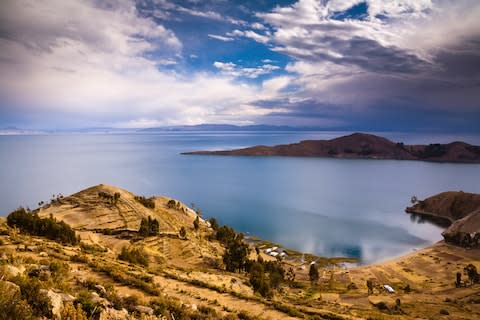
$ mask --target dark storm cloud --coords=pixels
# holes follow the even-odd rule
[[[290,41],[288,46],[283,48],[277,48],[278,51],[282,52],[298,59],[305,59],[312,62],[323,62],[328,61],[339,65],[356,66],[364,70],[369,71],[383,73],[406,73],[419,72],[428,67],[428,63],[422,60],[405,50],[391,46],[387,47],[374,40],[357,36],[350,39],[342,39],[332,36],[320,36],[310,38],[306,44],[302,39]],[[334,55],[328,53],[328,51],[334,51]]]

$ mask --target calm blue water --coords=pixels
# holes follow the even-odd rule
[[[396,256],[441,239],[441,229],[433,225],[413,223],[404,212],[412,194],[422,198],[447,190],[460,190],[480,193],[480,165],[446,164],[407,161],[349,160],[306,158],[193,156],[179,155],[183,151],[235,148],[261,144],[269,145],[294,142],[304,139],[327,139],[344,134],[327,132],[313,133],[270,133],[237,132],[233,133],[182,133],[95,135],[0,136],[0,214],[5,215],[20,205],[33,207],[41,200],[47,200],[55,193],[71,194],[89,186],[101,183],[115,185],[143,195],[162,194],[177,198],[188,204],[193,203],[202,210],[206,217],[214,216],[222,223],[229,224],[238,230],[278,242],[292,248],[321,255],[345,255],[359,257],[364,262],[377,261]],[[418,135],[390,133],[384,135],[395,141],[414,143],[447,142],[457,139],[480,145],[480,136]]]

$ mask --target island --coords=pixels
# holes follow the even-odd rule
[[[454,142],[446,144],[441,144],[437,143],[425,145],[407,145],[401,142],[393,142],[385,138],[371,134],[359,133],[353,133],[353,134],[329,140],[305,140],[298,143],[270,146],[255,146],[247,148],[233,150],[184,152],[183,155],[211,155],[234,156],[276,156],[299,157],[321,157],[355,159],[382,159],[405,160],[414,160],[440,162],[467,163],[480,163],[480,146],[471,145],[464,142]]]
[[[393,259],[369,265],[348,267],[343,263],[349,259],[338,257],[316,257],[309,253],[302,254],[264,240],[254,241],[228,226],[222,226],[213,218],[205,220],[197,210],[167,196],[141,196],[117,187],[101,184],[68,196],[55,195],[34,209],[19,208],[0,220],[0,318],[5,319],[148,319],[152,320],[195,319],[332,319],[337,320],[370,319],[480,319],[480,277],[476,269],[480,267],[480,250],[477,243],[465,240],[467,236],[477,239],[480,216],[480,195],[460,192],[446,192],[414,203],[407,211],[443,218],[452,224],[446,232],[461,232],[456,241],[445,235],[446,240]]]

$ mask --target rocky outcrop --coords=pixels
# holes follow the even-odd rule
[[[480,209],[463,218],[456,221],[446,230],[442,234],[446,242],[452,243],[463,247],[470,248],[480,248]]]
[[[218,151],[198,151],[182,153],[188,155],[215,155],[238,156],[284,156],[307,157],[322,157],[358,159],[376,159],[417,160],[425,161],[471,163],[480,163],[480,146],[475,146],[462,142],[453,142],[448,144],[406,145],[402,143],[396,143],[382,137],[374,135],[361,133],[356,133],[330,140],[307,140],[292,144],[272,146],[256,146],[242,149]]]
[[[428,198],[415,204],[414,206],[406,208],[406,212],[412,214],[419,215],[426,218],[426,220],[432,219],[438,222],[440,220],[446,223],[447,228],[442,234],[446,242],[468,248],[480,248],[480,194],[467,193],[461,192],[444,192]]]

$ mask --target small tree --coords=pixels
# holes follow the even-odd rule
[[[470,284],[473,285],[473,284],[478,282],[479,280],[479,275],[476,268],[473,264],[468,264],[464,269],[464,271],[467,275],[470,281]]]
[[[315,263],[312,263],[310,266],[309,272],[309,276],[310,282],[313,284],[311,285],[316,284],[319,279],[319,275],[318,270]]]
[[[199,229],[200,223],[199,216],[197,215],[193,223],[194,229],[197,230]]]
[[[287,272],[287,280],[292,284],[294,282],[296,275],[292,267],[289,267],[288,271]]]
[[[179,236],[183,239],[187,238],[186,237],[186,230],[184,226],[182,226],[179,231]]]
[[[368,279],[366,282],[366,283],[368,290],[368,295],[372,294],[373,293],[373,289],[374,285],[372,280]]]
[[[456,280],[455,284],[457,288],[461,287],[461,276],[462,276],[461,272],[457,272],[456,275]]]
[[[152,219],[149,215],[148,219],[142,218],[140,227],[138,233],[143,236],[145,237],[158,235],[159,231],[159,223],[157,219]]]
[[[273,293],[269,284],[266,280],[264,268],[262,264],[258,262],[253,262],[250,272],[250,277],[249,281],[254,291],[259,293],[263,297],[269,298],[273,296]]]
[[[119,199],[120,199],[120,195],[121,196],[119,192],[115,192],[113,197],[113,201],[115,205],[117,204]]]
[[[223,261],[226,267],[227,271],[233,272],[238,271],[245,269],[245,264],[246,264],[249,251],[248,245],[243,242],[243,234],[237,234],[234,239],[230,240],[226,245],[226,249],[223,257]]]
[[[418,199],[416,195],[413,195],[411,198],[411,202],[412,204],[416,204],[418,201]]]
[[[219,229],[219,225],[217,221],[214,217],[213,217],[209,219],[210,225],[213,230],[217,231]]]

